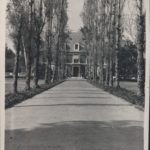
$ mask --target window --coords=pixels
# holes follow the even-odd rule
[[[75,44],[75,50],[78,50],[79,49],[79,45],[77,44]]]
[[[79,59],[74,59],[74,63],[79,63]]]

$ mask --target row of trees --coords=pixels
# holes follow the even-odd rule
[[[9,34],[13,42],[15,49],[15,53],[14,76],[14,92],[17,92],[18,79],[19,65],[19,61],[22,54],[25,62],[26,74],[26,90],[30,90],[31,86],[31,81],[32,69],[33,71],[34,88],[39,88],[38,80],[39,81],[40,72],[39,68],[41,61],[41,53],[44,58],[45,68],[45,83],[48,84],[51,82],[52,78],[55,81],[62,79],[64,75],[64,71],[65,67],[64,68],[65,59],[64,55],[66,47],[66,42],[68,37],[67,20],[68,22],[67,11],[67,0],[10,0],[7,6],[7,12],[8,28],[10,29]],[[51,69],[52,63],[53,62],[55,66],[55,70],[52,77]]]
[[[132,19],[127,15],[124,12],[127,3],[125,2],[128,0],[85,0],[84,4],[84,8],[82,14],[81,14],[84,26],[81,30],[83,34],[86,48],[88,52],[88,58],[89,78],[94,80],[94,82],[98,80],[100,84],[110,86],[114,86],[113,79],[114,74],[115,76],[115,86],[119,88],[120,68],[120,60],[119,58],[121,49],[124,44],[123,33],[126,32],[124,26],[125,22],[124,21],[125,18]],[[135,31],[136,35],[136,43],[135,43],[137,51],[137,78],[138,86],[139,92],[138,90],[138,95],[144,95],[144,72],[145,74],[144,59],[145,40],[144,36],[145,36],[144,32],[145,26],[144,27],[145,22],[143,10],[143,0],[135,0],[135,2],[131,9],[135,9],[136,14],[135,12],[134,16],[136,21],[132,23],[137,24]]]

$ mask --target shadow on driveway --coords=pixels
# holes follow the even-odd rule
[[[30,129],[6,130],[6,146],[5,150],[143,150],[143,122],[135,121],[115,121],[107,122],[85,121],[74,121],[72,122],[63,122],[47,124],[40,124],[38,128]]]

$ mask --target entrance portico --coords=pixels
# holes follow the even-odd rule
[[[80,67],[78,66],[74,66],[73,69],[73,73],[72,73],[74,77],[79,77],[80,75]]]
[[[85,73],[86,68],[85,70],[85,65],[80,65],[74,64],[76,65],[72,65],[72,76],[75,77],[85,77],[86,71]]]
[[[81,72],[80,65],[72,65],[72,76],[75,77],[80,77],[81,76]]]

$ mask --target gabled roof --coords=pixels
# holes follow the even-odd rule
[[[79,43],[83,41],[82,39],[83,37],[81,32],[72,32],[70,35],[71,38],[73,43]]]
[[[74,46],[76,43],[80,43],[78,44],[83,45],[83,37],[81,32],[80,31],[78,32],[71,32],[70,36],[69,47],[70,45],[70,50],[73,51],[74,50]]]

